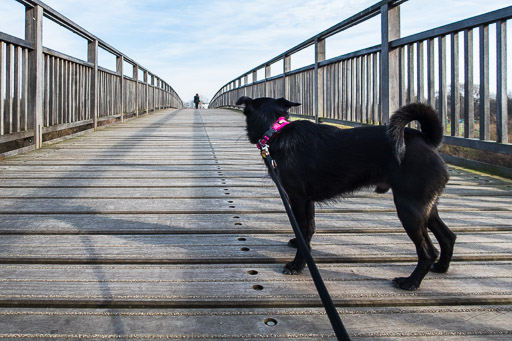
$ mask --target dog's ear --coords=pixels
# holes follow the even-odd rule
[[[295,106],[300,106],[301,104],[299,103],[291,102],[287,100],[284,98],[280,98],[278,99],[277,100],[277,104],[285,111],[286,111],[292,107]]]
[[[247,106],[254,100],[249,97],[245,96],[242,96],[237,100],[236,105],[243,105]]]

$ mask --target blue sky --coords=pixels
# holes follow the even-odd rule
[[[250,69],[283,52],[325,29],[374,4],[377,0],[291,0],[287,1],[259,0],[252,1],[228,0],[44,0],[45,3],[120,51],[127,55],[169,83],[185,101],[191,100],[196,91],[209,100],[221,86]],[[401,6],[402,24],[402,36],[418,32],[500,8],[512,5],[511,0],[410,0]],[[327,57],[377,44],[380,34],[380,20],[376,18],[358,28],[327,40]],[[82,59],[86,57],[86,43],[81,39],[45,19],[44,34],[44,45]],[[0,0],[0,31],[22,37],[24,20],[23,7],[14,0]],[[312,63],[312,51],[307,50],[292,59],[292,68]],[[115,67],[114,58],[105,53],[100,56],[100,63],[109,68]]]

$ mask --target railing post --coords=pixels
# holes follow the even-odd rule
[[[382,117],[382,124],[387,124],[391,113],[399,107],[399,49],[390,49],[390,41],[400,38],[400,6],[392,7],[388,4],[384,4],[381,8],[381,30],[382,34],[381,47],[381,95]]]
[[[90,107],[94,130],[96,130],[98,125],[98,40],[89,41],[88,46],[88,62],[93,63],[93,69],[91,70],[90,89]]]
[[[5,93],[6,95],[4,112],[4,129],[3,134],[12,134],[12,120],[13,100],[12,96],[13,86],[13,80],[14,76],[13,73],[12,56],[14,52],[14,47],[11,43],[6,45],[5,58],[6,62],[5,71],[6,71],[5,78]],[[34,113],[33,117],[35,122],[36,113]],[[4,80],[0,80],[1,81],[4,85]],[[35,139],[34,143],[36,143],[37,139]],[[3,92],[1,95],[3,96]]]
[[[139,70],[138,65],[133,65],[133,78],[135,82],[135,114],[137,118],[139,115],[139,85],[138,74]]]
[[[480,66],[480,110],[479,114],[480,122],[480,140],[490,140],[490,110],[489,87],[489,25],[481,25],[479,29],[479,57],[481,65]]]
[[[156,101],[157,105],[156,106],[157,110],[160,110],[161,108],[161,81],[157,76],[156,81]]]
[[[151,75],[151,79],[152,95],[152,108],[153,112],[156,111],[156,94],[155,85],[156,77],[153,75]]]
[[[164,81],[163,86],[164,86],[163,99],[163,107],[164,109],[169,107],[169,97],[168,86]]]
[[[159,109],[163,109],[165,108],[164,101],[165,88],[164,81],[160,79],[159,80]]]
[[[417,48],[416,60],[416,74],[417,88],[417,92],[416,101],[419,102],[423,102],[424,100],[424,51],[423,46],[424,48],[424,44],[423,42],[419,42],[415,44]]]
[[[319,117],[323,115],[323,96],[324,92],[323,79],[323,72],[320,72],[319,67],[319,62],[324,61],[326,56],[325,53],[325,40],[319,40],[318,37],[315,41],[315,62],[314,77],[315,81],[314,88],[314,101],[315,105],[314,109],[315,113],[315,122],[318,123],[319,121]]]
[[[153,78],[154,82],[153,83],[153,89],[154,107],[154,111],[156,111],[160,109],[159,106],[159,80],[155,75]]]
[[[43,61],[42,30],[43,16],[43,7],[36,5],[32,8],[27,8],[25,15],[25,39],[34,44],[34,49],[29,51],[28,56],[28,66],[29,70],[27,83],[28,83],[27,91],[28,89],[27,101],[28,112],[32,120],[32,124],[34,129],[34,143],[35,149],[41,148],[42,142],[42,129],[44,124],[43,115],[43,76],[44,78]]]
[[[120,101],[119,107],[120,111],[120,117],[121,123],[124,122],[124,111],[125,107],[124,92],[124,84],[125,84],[124,80],[123,67],[124,57],[121,55],[116,58],[117,65],[116,70],[116,71],[120,78],[119,84],[120,88],[120,97],[119,95]]]
[[[248,77],[248,75],[247,73],[244,77],[244,92],[243,90],[244,96],[245,96],[249,95],[247,93]]]
[[[446,131],[446,127],[448,114],[447,95],[447,73],[446,50],[446,36],[440,36],[438,42],[438,47],[439,69],[439,116],[441,119],[444,134]]]
[[[265,95],[268,97],[272,96],[271,95],[271,90],[269,85],[268,84],[268,79],[271,78],[271,69],[270,65],[266,65],[265,68]]]
[[[256,83],[257,79],[257,71],[253,71],[253,84]],[[251,88],[251,92],[252,92],[250,96],[250,97],[254,97],[255,95],[255,88],[257,87],[253,86]]]
[[[506,21],[501,20],[496,23],[497,51],[496,50],[497,59],[497,94],[496,98],[497,102],[497,143],[508,143],[508,126],[507,89],[507,49],[506,26]]]
[[[427,42],[427,83],[428,103],[430,106],[435,107],[435,76],[434,53],[434,39],[429,39]]]
[[[4,69],[3,65],[5,65],[4,51],[4,44],[0,42],[0,67],[0,80],[0,135],[1,135],[5,134],[4,125],[4,120],[3,116],[5,112],[4,110],[5,104],[3,99],[4,97]]]
[[[464,82],[464,137],[467,138],[474,138],[474,106],[473,83],[473,30],[464,30],[464,73],[465,77]]]
[[[156,106],[157,110],[160,110],[161,108],[161,81],[157,76],[156,81],[156,100],[157,104]]]
[[[149,86],[148,79],[149,75],[148,74],[148,70],[144,71],[144,75],[145,91],[145,113],[148,114],[149,112]]]
[[[288,93],[289,82],[287,79],[287,73],[291,71],[291,56],[287,56],[286,54],[283,58],[283,97],[287,99]]]
[[[451,59],[450,63],[451,67],[451,112],[450,116],[451,126],[451,136],[459,136],[460,104],[459,81],[459,37],[457,32],[453,32],[451,35],[451,44],[450,48],[451,54]]]

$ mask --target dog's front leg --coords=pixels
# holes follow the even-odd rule
[[[309,250],[311,250],[310,242],[315,231],[315,219],[314,221],[315,211],[314,202],[310,201],[310,200],[291,198],[291,207],[303,236],[305,240]],[[299,248],[293,261],[286,264],[282,273],[295,275],[301,273],[305,266],[305,260],[300,249]],[[288,244],[293,247],[297,247],[296,237],[290,240]]]

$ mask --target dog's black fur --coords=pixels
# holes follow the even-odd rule
[[[314,202],[321,202],[336,198],[364,187],[375,187],[377,193],[383,193],[391,189],[399,218],[408,235],[415,244],[418,257],[418,264],[410,276],[392,280],[398,288],[409,290],[416,290],[429,270],[442,273],[447,271],[451,260],[456,236],[439,217],[436,204],[449,178],[446,166],[437,151],[442,139],[442,127],[435,111],[427,105],[416,103],[402,107],[391,118],[388,126],[364,127],[342,130],[330,125],[318,124],[302,120],[292,122],[280,130],[269,143],[270,154],[277,164],[278,176],[289,198],[293,211],[308,245],[315,231],[315,211]],[[279,117],[289,118],[288,109],[299,104],[284,99],[262,98],[253,99],[244,96],[237,101],[236,105],[245,105],[244,112],[246,118],[248,139],[255,145]],[[299,274],[305,266],[305,261],[299,250],[293,261],[285,265],[284,274]],[[427,228],[432,231],[439,243],[441,250],[439,260],[435,262],[439,255],[428,234]],[[421,131],[405,127],[415,119],[421,124]],[[289,244],[296,247],[296,243],[293,238]]]

